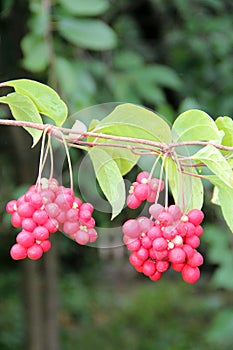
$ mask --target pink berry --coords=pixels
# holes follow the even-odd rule
[[[47,229],[48,229],[49,233],[53,233],[57,232],[59,228],[59,224],[57,220],[53,218],[49,218],[43,226]]]
[[[181,210],[179,206],[177,205],[171,205],[168,207],[168,211],[172,216],[173,221],[177,221],[180,220],[180,219],[182,216]]]
[[[157,281],[161,279],[162,275],[162,273],[158,271],[156,271],[153,275],[149,276],[152,281]]]
[[[157,192],[157,191],[159,187],[160,180],[156,178],[152,178],[149,182],[149,184],[148,182],[150,190],[155,191],[153,192]]]
[[[197,282],[200,276],[200,271],[198,267],[192,267],[188,265],[185,265],[182,270],[182,277],[184,281],[191,284]]]
[[[30,198],[29,202],[37,209],[41,208],[41,207],[43,204],[41,196],[39,193],[30,193]]]
[[[202,211],[197,209],[193,209],[188,213],[187,217],[188,215],[189,222],[190,222],[196,226],[200,225],[204,218],[204,215]]]
[[[12,215],[11,220],[12,225],[16,228],[17,228],[21,227],[22,223],[22,219],[20,215],[19,216],[18,212],[14,212]]]
[[[141,232],[146,233],[153,227],[154,223],[148,218],[144,216],[142,216],[138,218],[137,221],[139,223],[140,229]]]
[[[15,260],[25,259],[27,256],[27,249],[18,243],[16,244],[14,244],[11,248],[10,253],[11,257]]]
[[[86,221],[80,220],[83,221],[85,227],[86,226],[88,228],[94,228],[95,226],[95,220],[92,216],[90,219],[91,220]]]
[[[127,206],[132,209],[136,209],[137,208],[141,205],[141,201],[133,194],[129,194],[126,201],[127,202]]]
[[[147,236],[153,241],[154,239],[162,236],[161,230],[160,230],[159,226],[153,226],[153,228],[152,226],[148,232],[147,231]]]
[[[79,216],[78,212],[79,213],[77,209],[73,208],[69,209],[66,213],[66,216],[67,220],[71,222],[75,222],[78,221],[78,216]]]
[[[78,230],[75,234],[75,239],[78,244],[83,245],[87,244],[89,241],[89,236],[87,232],[83,230]]]
[[[143,260],[139,258],[136,252],[134,252],[130,255],[129,259],[130,263],[134,266],[137,267],[142,265],[143,264]]]
[[[143,179],[148,179],[150,174],[149,172],[145,171],[141,172],[137,175],[136,181],[139,183],[142,183]]]
[[[186,237],[190,237],[194,235],[195,233],[195,228],[194,224],[190,223],[192,222],[187,222],[186,224],[185,222],[186,232]]]
[[[47,214],[50,218],[54,218],[58,216],[60,212],[60,209],[58,205],[54,203],[50,203],[45,206],[45,210]]]
[[[139,239],[132,239],[131,237],[131,241],[127,244],[125,245],[127,245],[127,249],[130,251],[136,251],[141,247],[141,243]]]
[[[90,228],[89,230],[88,228],[88,232],[87,230],[89,237],[89,242],[91,243],[95,242],[98,237],[98,235],[95,229],[94,228]]]
[[[151,260],[146,260],[143,265],[143,269],[142,271],[146,276],[150,276],[154,274],[156,270],[155,263]]]
[[[155,202],[157,195],[157,191],[154,191],[149,188],[147,197],[147,201],[151,203]]]
[[[155,238],[155,240],[153,242],[153,248],[157,251],[162,251],[166,249],[167,249],[167,241],[162,237],[157,237],[159,238]]]
[[[136,255],[137,253],[138,258],[144,261],[148,258],[149,254],[148,250],[143,247],[139,247],[141,248],[137,251]]]
[[[37,226],[33,219],[34,218],[26,218],[24,219],[23,219],[21,224],[23,229],[27,231],[28,231],[32,232],[35,228]]]
[[[43,226],[38,226],[34,229],[33,234],[36,240],[41,241],[47,240],[49,237],[49,233],[48,229]]]
[[[140,201],[143,201],[147,199],[148,191],[148,184],[139,184],[135,189],[133,193],[136,198]]]
[[[13,214],[17,209],[17,202],[16,200],[12,200],[8,202],[6,206],[6,210],[9,214]]]
[[[83,210],[82,205],[79,212],[79,217],[83,222],[87,222],[91,219],[91,215],[92,215],[90,211],[89,210],[84,208]]]
[[[174,271],[181,272],[183,268],[185,265],[185,263],[172,263],[171,267],[172,267]]]
[[[161,226],[169,226],[172,222],[172,216],[169,212],[165,212],[165,211],[161,213],[160,213],[158,217],[157,218],[158,221],[160,222]]]
[[[35,240],[35,239],[31,232],[29,232],[24,230],[19,233],[18,234],[16,238],[17,243],[18,243],[25,248],[29,248],[30,247],[34,244]]]
[[[139,236],[141,232],[140,227],[140,226],[137,220],[133,219],[129,219],[123,224],[122,229],[123,233],[128,236],[132,238],[135,238]]]
[[[154,250],[154,255],[156,260],[160,260],[167,259],[168,255],[168,251],[166,248],[165,250],[159,251]]]
[[[83,203],[80,207],[81,212],[83,210],[87,210],[88,211],[92,214],[94,210],[94,208],[92,204],[87,202],[88,203]]]
[[[162,205],[158,204],[154,204],[149,207],[149,213],[154,217],[152,218],[157,219],[158,216],[163,212],[164,208]]]
[[[41,242],[40,245],[44,253],[45,252],[46,252],[50,250],[51,248],[51,242],[49,240],[45,240]]]
[[[80,208],[82,204],[82,202],[80,198],[76,197],[74,197],[73,206],[73,208]]]
[[[60,213],[56,216],[56,220],[60,223],[63,223],[67,220],[66,213],[65,211],[60,211]]]
[[[61,208],[59,209],[66,210],[67,210],[71,208],[73,204],[73,199],[72,195],[63,193],[60,194],[59,193],[55,200],[55,203]]]
[[[163,272],[167,271],[168,270],[170,266],[169,262],[165,260],[160,260],[162,261],[157,261],[156,263],[156,267],[157,271],[162,273]]]
[[[172,263],[183,263],[185,261],[186,255],[183,249],[179,247],[175,247],[175,248],[170,250],[168,255],[169,259]]]
[[[42,190],[40,194],[41,194],[42,201],[44,205],[45,205],[54,201],[56,196],[54,192],[48,189],[44,190]]]
[[[33,213],[34,213],[35,209],[29,202],[27,202],[20,204],[18,207],[18,213],[21,217],[28,218],[32,217]]]
[[[39,244],[35,243],[30,247],[28,248],[27,253],[28,258],[32,259],[33,260],[37,260],[41,258],[43,254],[43,250],[41,246]]]
[[[63,230],[66,234],[71,235],[75,234],[79,229],[79,225],[80,226],[78,222],[72,222],[66,221],[63,226]]]
[[[188,237],[186,238],[185,243],[189,245],[193,248],[197,248],[200,244],[200,240],[198,236],[194,235],[190,237]]]
[[[36,210],[33,215],[32,218],[35,223],[39,225],[44,225],[48,219],[48,216],[45,210]]]
[[[152,243],[151,239],[147,236],[146,236],[142,238],[141,241],[142,246],[147,249],[151,248],[152,244]]]
[[[194,249],[189,245],[188,244],[184,244],[182,248],[185,252],[187,260],[188,259],[192,257],[194,253]]]
[[[199,225],[197,227],[196,225],[195,231],[195,235],[199,237],[202,236],[203,232],[204,232],[203,228]]]
[[[193,256],[188,259],[187,262],[188,265],[194,267],[199,266],[203,264],[203,257],[198,251],[194,250],[194,252]]]

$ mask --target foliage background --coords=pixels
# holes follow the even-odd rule
[[[233,276],[232,236],[222,221],[218,208],[210,204],[211,194],[210,188],[206,184],[205,223],[205,233],[201,247],[205,259],[200,282],[194,286],[185,285],[176,274],[169,273],[159,283],[152,283],[141,276],[136,275],[128,264],[126,252],[121,249],[95,249],[79,247],[58,234],[53,251],[41,262],[14,262],[9,257],[9,247],[14,241],[15,231],[9,226],[9,219],[4,213],[5,204],[9,199],[19,195],[36,177],[39,148],[30,150],[30,139],[24,131],[11,128],[0,128],[0,151],[0,210],[1,214],[0,227],[3,242],[0,246],[1,265],[0,280],[0,350],[26,349],[31,350],[68,350],[78,346],[84,349],[99,348],[116,349],[120,348],[149,349],[219,349],[232,349],[233,306],[232,302]],[[160,113],[172,122],[179,113],[190,108],[201,108],[215,118],[220,115],[232,115],[233,103],[232,65],[233,43],[232,2],[228,0],[205,0],[201,1],[165,0],[89,0],[84,3],[80,0],[32,0],[28,1],[2,0],[0,7],[0,81],[25,77],[41,81],[54,87],[67,102],[71,114],[86,107],[107,102],[131,102],[144,105]],[[8,109],[0,108],[1,118],[9,117]],[[82,154],[76,152],[72,157],[78,162]],[[101,223],[107,217],[100,216],[96,219]],[[128,176],[133,179],[137,168]]]

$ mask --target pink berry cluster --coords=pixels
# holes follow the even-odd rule
[[[200,271],[198,267],[203,264],[203,257],[196,249],[200,244],[200,237],[203,233],[203,229],[200,225],[204,217],[203,211],[197,209],[193,209],[186,215],[182,213],[178,205],[171,205],[165,209],[161,204],[153,204],[149,207],[150,219],[143,216],[136,219],[129,219],[123,225],[122,229],[124,235],[122,239],[131,253],[129,257],[130,263],[134,266],[137,271],[142,273],[154,281],[158,280],[162,277],[162,273],[166,271],[171,267],[175,271],[181,272],[183,280],[188,283],[193,283],[197,282],[200,276]]]
[[[92,216],[94,208],[90,203],[83,203],[79,198],[75,196],[72,190],[63,186],[59,186],[57,179],[50,179],[42,178],[40,184],[31,186],[27,192],[16,200],[12,200],[6,204],[6,211],[11,215],[11,223],[16,228],[21,228],[21,231],[17,234],[16,241],[17,243],[12,246],[10,253],[12,258],[16,260],[23,259],[27,257],[33,260],[37,260],[46,252],[50,250],[51,246],[50,235],[58,231],[62,231],[67,235],[78,243],[82,245],[93,242],[97,239],[97,233],[94,227],[96,222]]]
[[[163,181],[156,178],[150,178],[150,173],[146,171],[143,171],[138,174],[135,182],[133,182],[130,188],[128,197],[127,198],[127,204],[129,208],[134,209],[139,207],[143,201],[147,200],[149,202],[155,202],[158,192],[159,191],[163,191],[164,187],[164,183]]]

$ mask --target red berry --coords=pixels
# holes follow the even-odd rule
[[[20,215],[19,216],[18,212],[14,212],[12,215],[11,220],[12,225],[16,228],[20,228],[22,224],[22,219]]]
[[[192,267],[188,265],[185,265],[182,270],[182,277],[184,280],[186,282],[191,284],[197,282],[200,276],[200,271],[198,267]]]
[[[55,203],[50,203],[45,206],[45,210],[47,214],[50,218],[55,218],[59,215],[60,211],[60,207]]]
[[[58,221],[56,219],[50,218],[49,218],[43,226],[48,229],[49,233],[54,233],[58,231],[59,225]]]
[[[148,258],[149,254],[148,250],[143,247],[142,247],[137,251],[136,255],[137,253],[138,258],[144,261]]]
[[[144,172],[140,172],[137,176],[136,180],[138,183],[142,183],[143,179],[146,179],[146,181],[149,177],[150,173],[146,171],[142,171]]]
[[[169,259],[172,263],[183,263],[185,261],[186,255],[183,249],[179,247],[175,247],[175,248],[170,250],[168,255]]]
[[[44,253],[45,252],[46,252],[50,250],[51,248],[51,242],[49,240],[45,240],[41,242],[40,245]]]
[[[83,230],[78,230],[75,234],[75,239],[78,244],[83,245],[87,244],[89,241],[89,236],[87,232]]]
[[[63,230],[66,234],[71,235],[75,234],[79,229],[79,225],[80,226],[78,222],[70,222],[66,221],[63,226]]]
[[[137,220],[139,224],[140,228],[140,231],[144,233],[147,233],[153,226],[154,225],[152,221],[148,218],[144,216],[142,216],[137,219]]]
[[[195,235],[199,237],[202,236],[203,232],[204,232],[203,228],[199,225],[195,228]]]
[[[185,265],[185,263],[172,263],[171,267],[172,267],[174,271],[181,272],[183,268]]]
[[[162,205],[158,204],[152,204],[149,208],[149,213],[154,217],[152,218],[157,219],[158,216],[163,212],[164,208]]]
[[[151,248],[152,244],[152,243],[151,239],[147,236],[146,236],[142,238],[141,241],[142,246],[147,249]]]
[[[137,253],[133,252],[129,257],[129,260],[131,264],[135,267],[138,267],[142,265],[143,264],[143,260],[138,257]]]
[[[139,239],[132,239],[132,237],[130,242],[126,244],[128,250],[131,251],[135,251],[139,250],[140,246],[141,248],[141,243]]]
[[[189,245],[193,248],[197,248],[200,244],[200,240],[198,236],[194,235],[190,237],[188,237],[186,238],[185,243]]]
[[[150,276],[154,274],[156,270],[155,263],[151,260],[146,260],[143,265],[142,270],[142,271],[146,276]]]
[[[160,226],[154,226],[147,232],[147,236],[153,241],[155,238],[163,236],[162,235],[161,231],[159,227]]]
[[[88,228],[88,232],[87,230],[89,237],[89,242],[91,243],[95,242],[98,237],[98,235],[95,229],[94,228],[90,228],[89,230]]]
[[[32,219],[34,218],[27,218],[23,219],[21,224],[23,229],[27,231],[28,231],[32,232],[35,228],[37,226],[34,220]]]

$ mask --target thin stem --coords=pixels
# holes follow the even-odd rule
[[[162,180],[164,168],[164,166],[167,155],[165,154],[164,158],[163,156],[160,172],[159,179],[159,183],[157,192],[156,196],[155,203],[157,203],[159,198],[161,187]]]
[[[54,168],[54,161],[53,152],[51,140],[51,135],[47,136],[49,137],[48,141],[49,145],[50,157],[50,174],[49,178],[51,181],[52,176],[53,178]]]
[[[63,134],[62,133],[63,144],[64,145],[67,157],[68,164],[70,177],[70,187],[73,192],[74,187],[73,180],[73,174],[71,160],[67,144]]]
[[[149,175],[148,180],[152,180],[151,179],[153,175],[153,173],[160,158],[161,158],[161,154],[159,154],[154,163],[151,170]]]
[[[36,183],[36,187],[37,185],[39,190],[40,190],[40,186],[42,173],[46,158],[47,156],[45,151],[44,153],[45,144],[46,134],[46,130],[44,130],[42,137],[41,146],[40,155],[39,164],[38,175]],[[45,158],[44,155],[46,156]]]
[[[168,207],[168,165],[166,161],[165,168],[165,204],[164,206],[166,210]]]

